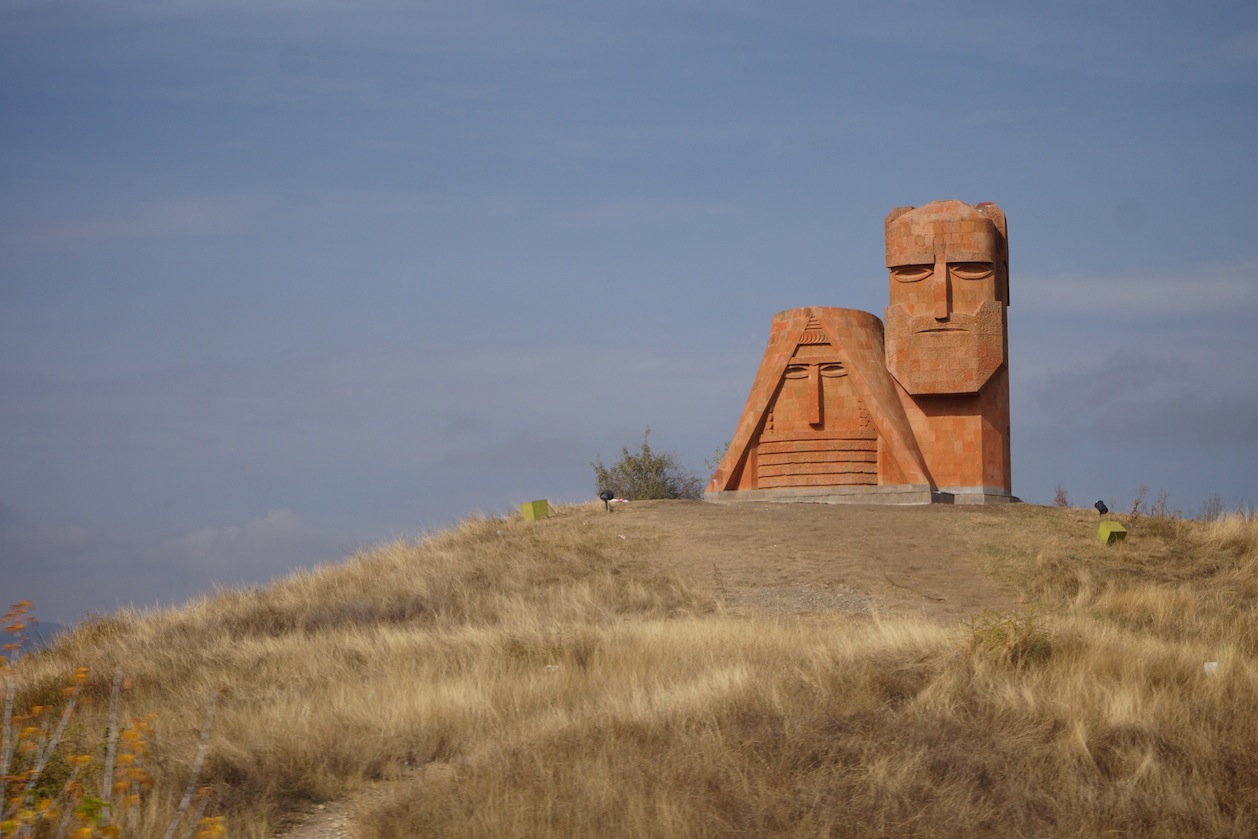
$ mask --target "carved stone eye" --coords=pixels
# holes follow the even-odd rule
[[[823,377],[832,378],[836,378],[846,376],[848,371],[842,363],[829,363],[821,365],[820,372]]]
[[[925,279],[933,274],[934,269],[934,265],[908,265],[906,266],[898,266],[891,268],[891,274],[894,279],[900,282],[918,282]]]
[[[970,280],[981,280],[994,276],[994,266],[990,263],[968,262],[966,263],[956,263],[949,266],[952,274],[959,279]]]
[[[809,377],[809,365],[801,365],[796,364],[787,366],[784,377],[788,379],[805,379]]]

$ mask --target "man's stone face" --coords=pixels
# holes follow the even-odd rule
[[[890,305],[886,312],[887,367],[908,393],[915,395],[977,393],[1004,362],[1005,305],[1007,284],[1004,239],[992,220],[972,206],[956,201],[935,202],[900,215],[887,225],[887,263],[890,273]]]

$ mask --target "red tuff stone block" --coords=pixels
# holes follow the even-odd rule
[[[993,203],[968,204],[952,200],[893,210],[885,219],[886,266],[890,273],[890,302],[885,325],[871,313],[827,307],[807,307],[781,312],[774,317],[766,350],[729,449],[708,485],[708,498],[737,501],[739,492],[754,490],[759,501],[769,489],[787,498],[791,489],[807,488],[815,501],[815,487],[842,487],[845,499],[859,486],[882,487],[881,498],[903,499],[905,495],[887,488],[922,488],[926,498],[955,493],[957,500],[1011,500],[1007,339],[1008,274],[1007,229],[1004,213]]]

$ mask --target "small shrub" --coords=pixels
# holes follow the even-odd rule
[[[1066,492],[1062,486],[1059,483],[1056,488],[1054,500],[1055,506],[1065,508],[1070,506],[1070,504]]]
[[[1158,492],[1157,500],[1150,510],[1150,515],[1155,518],[1169,518],[1173,516],[1168,509],[1168,493],[1163,489]]]
[[[627,448],[622,448],[622,458],[609,468],[598,458],[591,464],[596,476],[596,492],[610,489],[617,497],[635,500],[668,499],[698,499],[702,497],[703,479],[680,466],[672,454],[654,452],[650,447],[648,426],[639,450],[633,453]]]
[[[1051,635],[1034,612],[1002,611],[987,610],[970,618],[963,624],[969,633],[968,645],[971,656],[993,660],[1020,668],[1024,668],[1047,660],[1052,652]]]
[[[1134,520],[1146,513],[1146,500],[1148,492],[1148,486],[1141,483],[1133,500],[1130,516]]]

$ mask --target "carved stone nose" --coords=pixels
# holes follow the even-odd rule
[[[949,285],[948,268],[945,258],[941,255],[936,258],[933,274],[931,279],[934,302],[934,318],[939,321],[946,321],[950,318],[949,295]]]
[[[810,367],[809,374],[809,425],[818,426],[823,425],[822,406],[822,382],[819,374],[820,366],[815,364]]]

